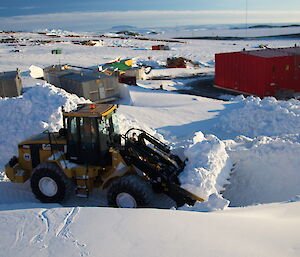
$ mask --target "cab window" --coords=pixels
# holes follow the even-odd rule
[[[86,143],[92,143],[97,141],[97,128],[95,119],[85,118],[80,118],[79,124],[81,132],[80,134],[81,138],[81,142]]]
[[[69,139],[69,140],[76,141],[78,140],[77,135],[78,135],[77,130],[78,132],[77,126],[77,122],[76,118],[71,117],[71,118],[68,119],[68,124],[69,122],[68,127],[70,128]]]

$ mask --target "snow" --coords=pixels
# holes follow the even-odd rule
[[[273,138],[263,136],[253,139],[241,136],[232,141],[227,143],[227,151],[231,159],[237,163],[236,172],[232,174],[231,182],[223,194],[225,198],[230,200],[232,206],[244,206],[262,203],[280,202],[290,199],[300,194],[299,183],[300,185],[300,175],[299,171],[300,159],[300,142],[295,142],[277,137]]]
[[[170,138],[170,143],[179,141],[179,139],[186,138],[184,139],[191,138],[198,130],[204,131],[206,135],[215,124],[214,119],[217,118],[220,112],[225,109],[225,105],[227,102],[189,95],[183,95],[171,92],[156,90],[148,90],[143,88],[133,87],[129,87],[132,101],[132,105],[123,105],[119,107],[119,112],[125,115],[132,120],[137,120],[141,121],[149,127],[155,129],[166,137]]]
[[[126,209],[96,208],[86,207],[58,208],[52,205],[40,208],[26,209],[2,210],[0,226],[1,232],[0,238],[1,252],[2,256],[42,256],[112,256],[116,257],[127,256],[196,256],[227,257],[254,256],[295,257],[299,256],[299,221],[300,202],[285,203],[257,206],[253,207],[232,209],[210,213],[197,213],[184,211],[143,209],[136,210]]]
[[[30,72],[30,76],[33,78],[40,78],[44,77],[44,74],[43,69],[37,66],[33,65],[32,64],[29,68]]]
[[[174,90],[185,87],[192,79],[177,79],[177,76],[214,71],[214,53],[256,48],[260,44],[266,44],[271,47],[291,46],[300,42],[293,39],[235,40],[185,40],[181,43],[169,42],[170,51],[151,51],[151,46],[159,42],[133,39],[105,38],[102,48],[72,44],[72,38],[65,37],[71,32],[53,31],[51,33],[59,34],[61,42],[36,45],[33,40],[44,40],[46,36],[33,33],[17,33],[13,35],[21,39],[22,46],[15,44],[0,44],[0,56],[7,61],[0,63],[0,69],[4,71],[20,68],[24,86],[24,95],[14,98],[0,98],[0,238],[1,256],[184,256],[296,256],[300,255],[299,240],[300,183],[299,162],[300,147],[299,100],[279,101],[273,98],[237,97],[225,101],[190,95],[177,94]],[[138,86],[122,86],[122,100],[118,109],[121,134],[133,127],[141,128],[168,144],[183,159],[187,158],[185,170],[179,175],[182,186],[208,201],[198,202],[193,206],[184,206],[179,209],[164,210],[155,208],[131,210],[107,208],[105,192],[93,191],[88,199],[71,198],[62,205],[40,203],[32,194],[29,181],[24,184],[12,184],[4,177],[3,166],[17,152],[17,144],[29,136],[47,130],[57,131],[61,126],[61,105],[68,111],[75,108],[77,103],[88,101],[29,76],[31,70],[39,78],[37,67],[43,67],[58,63],[68,63],[81,66],[95,66],[119,58],[134,58],[135,63],[154,66],[152,75],[167,76],[168,80],[138,80]],[[161,69],[167,58],[182,56],[201,65],[199,69]],[[256,30],[256,34],[272,35],[276,31]],[[232,30],[224,32],[234,36],[241,35],[243,31]],[[50,50],[59,48],[63,50],[61,55],[51,55]],[[83,40],[96,39],[94,35],[86,33]],[[162,208],[166,208],[161,196],[157,196]],[[9,50],[21,48],[21,52],[13,53]],[[205,31],[211,33],[222,35],[217,31]],[[287,30],[295,32],[299,27]],[[166,33],[158,37],[167,37]]]
[[[225,144],[213,135],[208,135],[205,137],[202,132],[197,132],[193,139],[193,144],[188,147],[184,152],[184,154],[188,160],[184,171],[180,175],[179,177],[182,187],[206,200],[207,200],[210,195],[214,193],[220,193],[220,191],[224,190],[224,186],[229,178],[231,172],[232,164],[225,149]]]
[[[199,68],[189,67],[191,68],[166,68],[156,69],[152,69],[149,74],[145,75],[145,79],[160,78],[165,78],[163,77],[172,78],[188,77],[211,74],[214,72],[214,69],[205,67]]]
[[[241,135],[252,137],[256,137],[260,135],[273,136],[282,136],[286,134],[300,134],[300,101],[293,99],[286,101],[279,101],[272,97],[267,97],[261,100],[259,97],[249,97],[245,98],[241,97],[236,97],[230,107],[230,110],[225,113],[221,116],[217,125],[217,129],[225,132],[228,131],[236,136]]]

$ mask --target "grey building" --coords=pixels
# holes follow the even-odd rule
[[[61,78],[62,76],[74,73],[75,71],[71,69],[69,69],[67,65],[52,65],[54,66],[50,66],[43,69],[44,73],[44,79],[49,83],[57,87],[63,88],[62,87],[61,82]]]
[[[11,97],[20,96],[22,92],[22,83],[19,72],[17,69],[16,71],[0,72],[0,97]]]
[[[96,102],[100,100],[109,100],[113,98],[117,98],[119,95],[119,83],[117,78],[108,76],[104,74],[98,73],[89,72],[87,73],[74,73],[62,76],[61,79],[62,88],[66,90],[67,92],[72,93],[90,100]]]
[[[69,66],[65,65],[57,65],[55,66],[51,66],[44,69],[44,79],[49,83],[65,90],[70,93],[75,94],[95,102],[100,101],[106,101],[113,100],[119,97],[120,89],[120,85],[117,77],[105,75],[105,74],[91,70],[85,69],[74,69]]]

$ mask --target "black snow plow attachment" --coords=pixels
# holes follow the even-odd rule
[[[170,148],[165,144],[148,133],[144,130],[132,128],[133,129],[128,130],[123,137],[125,144],[124,150],[121,151],[121,154],[128,165],[132,165],[138,168],[144,177],[146,177],[150,182],[155,192],[159,193],[163,193],[167,195],[175,201],[178,207],[179,207],[185,204],[194,205],[196,201],[204,201],[203,199],[193,194],[182,188],[181,188],[178,176],[183,170],[185,166],[185,161],[183,161],[176,155],[172,154]]]

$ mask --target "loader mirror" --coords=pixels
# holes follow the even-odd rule
[[[59,135],[62,137],[66,137],[67,135],[67,129],[65,128],[61,128],[59,131]]]

